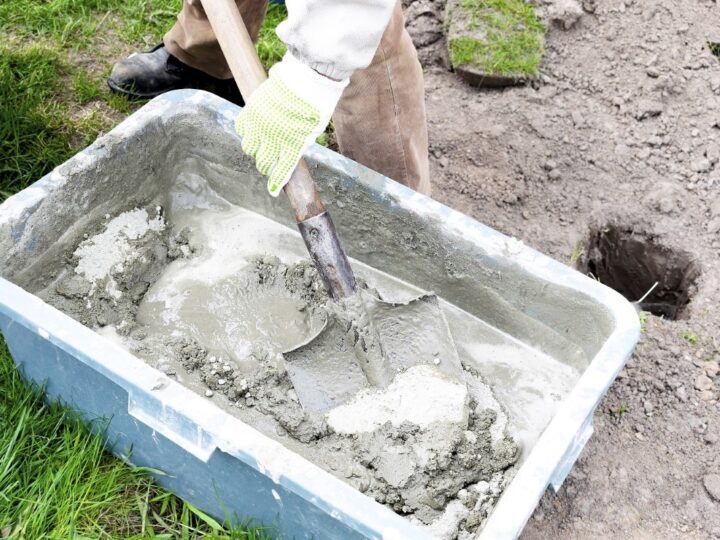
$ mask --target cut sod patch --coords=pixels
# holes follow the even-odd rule
[[[447,38],[450,61],[453,69],[472,85],[493,87],[520,83],[536,77],[544,50],[544,26],[535,13],[533,6],[522,0],[448,0],[446,15]]]

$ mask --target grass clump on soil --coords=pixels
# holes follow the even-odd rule
[[[719,58],[720,58],[720,42],[714,42],[710,41],[712,42],[708,42],[708,47],[712,54]]]
[[[453,17],[464,17],[462,24],[468,32],[462,32],[448,41],[452,67],[471,65],[488,74],[516,77],[531,77],[536,75],[544,50],[544,26],[536,14],[533,6],[522,0],[459,0]]]
[[[271,534],[261,528],[243,527],[227,532],[218,523],[195,508],[156,486],[147,475],[149,470],[129,467],[105,453],[102,440],[59,404],[45,404],[41,392],[28,388],[21,380],[4,343],[0,340],[0,538],[22,539],[27,538],[201,538],[262,540],[271,538]],[[105,425],[99,421],[94,427],[100,432]]]
[[[578,243],[573,249],[570,258],[570,263],[574,265],[585,255],[584,243]]]

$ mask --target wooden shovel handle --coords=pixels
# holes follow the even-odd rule
[[[234,0],[202,0],[204,9],[241,93],[246,100],[267,77]],[[294,210],[296,221],[300,223],[310,218],[321,215],[325,210],[305,161],[301,159],[284,189]]]

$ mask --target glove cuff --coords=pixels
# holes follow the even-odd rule
[[[323,129],[329,122],[343,91],[348,84],[350,79],[336,81],[320,74],[293,56],[290,52],[286,52],[281,62],[274,65],[269,72],[269,76],[280,78],[287,87],[292,89],[293,93],[317,109],[320,114],[320,123]]]

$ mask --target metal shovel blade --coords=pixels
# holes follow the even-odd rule
[[[365,376],[356,359],[353,345],[340,321],[329,317],[319,332],[306,343],[283,354],[287,370],[301,404],[307,411],[325,412],[348,400],[364,387],[368,386]]]
[[[404,303],[387,302],[363,291],[363,301],[369,325],[369,333],[374,341],[369,348],[359,347],[357,333],[348,323],[331,314],[319,332],[304,344],[284,354],[286,367],[300,402],[307,411],[323,413],[351,399],[362,389],[387,386],[398,373],[417,365],[432,365],[447,377],[464,382],[463,369],[448,325],[436,295],[428,294]],[[377,377],[378,372],[387,373],[386,377]]]
[[[398,373],[416,365],[432,365],[453,380],[464,381],[463,370],[449,326],[440,306],[438,297],[433,294],[427,294],[405,303],[396,303],[383,301],[375,297],[370,297],[366,304],[372,327],[378,337],[383,356],[387,361],[394,374]]]

